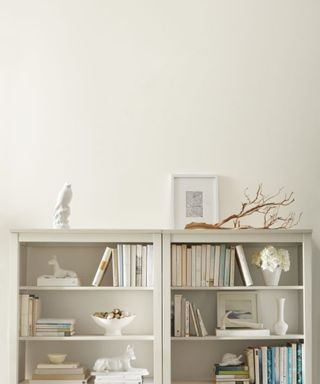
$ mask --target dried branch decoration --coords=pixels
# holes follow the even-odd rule
[[[199,223],[191,223],[186,225],[185,229],[217,229],[224,228],[225,223],[233,222],[233,228],[252,228],[251,226],[245,225],[246,226],[241,225],[240,220],[255,213],[263,214],[263,226],[258,228],[267,229],[271,228],[276,229],[288,229],[294,227],[299,223],[302,213],[300,213],[297,219],[294,212],[290,212],[287,216],[283,217],[279,215],[280,208],[291,205],[295,201],[293,193],[292,191],[289,195],[286,194],[281,197],[283,188],[280,188],[277,193],[270,195],[265,195],[262,190],[262,184],[259,184],[258,188],[254,197],[252,198],[247,194],[248,187],[244,192],[245,200],[242,204],[240,211],[237,213],[232,214],[226,218],[215,224]]]

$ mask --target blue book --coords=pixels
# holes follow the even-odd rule
[[[297,345],[297,384],[303,384],[304,380],[303,381],[302,366],[302,344],[300,343],[298,344]]]
[[[288,362],[287,367],[287,384],[292,384],[292,347],[290,346],[288,346],[287,349]]]
[[[272,349],[269,347],[268,346],[267,353],[267,373],[268,383],[266,384],[272,384],[272,353]]]
[[[219,279],[219,286],[224,286],[225,265],[226,250],[226,246],[225,244],[221,244],[220,249],[220,262]]]

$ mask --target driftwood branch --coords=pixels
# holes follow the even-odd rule
[[[302,214],[299,215],[297,220],[294,212],[289,213],[289,215],[285,217],[279,216],[280,208],[291,205],[295,200],[292,192],[281,197],[283,188],[280,188],[274,195],[264,195],[262,188],[262,184],[259,184],[258,188],[253,198],[250,197],[246,189],[244,192],[245,200],[241,205],[241,209],[238,213],[234,213],[219,222],[214,224],[200,223],[191,223],[186,225],[185,229],[215,229],[226,228],[222,227],[227,223],[232,222],[234,228],[252,228],[249,226],[245,226],[241,225],[241,219],[256,213],[263,214],[263,226],[258,228],[268,229],[269,228],[288,229],[296,226],[299,222]]]

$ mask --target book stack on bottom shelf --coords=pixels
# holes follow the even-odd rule
[[[249,373],[248,366],[244,364],[238,365],[232,365],[224,366],[216,363],[215,368],[215,376],[214,381],[215,383],[234,384],[243,384],[248,383],[250,382],[249,377]]]
[[[94,383],[101,384],[143,384],[144,380],[144,376],[150,375],[146,369],[135,369],[130,371],[120,371],[98,372],[92,372],[92,374],[95,378]]]
[[[57,383],[62,384],[68,383],[71,384],[87,384],[90,378],[90,374],[88,370],[77,362],[72,362],[68,363],[55,364],[51,363],[43,363],[37,364],[37,368],[35,369],[31,380],[29,380],[29,384],[53,384]]]

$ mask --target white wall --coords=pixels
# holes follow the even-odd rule
[[[169,173],[174,172],[210,172],[220,176],[221,217],[239,207],[243,190],[247,185],[253,192],[258,182],[263,182],[267,193],[281,186],[296,193],[295,211],[304,211],[300,226],[314,229],[315,259],[319,258],[320,236],[319,113],[320,85],[319,2],[308,0],[241,0],[158,0],[100,0],[20,0],[0,2],[0,184],[0,230],[1,252],[0,272],[2,308],[7,309],[8,229],[12,227],[50,227],[57,192],[66,180],[72,182],[74,192],[71,221],[72,227],[136,228],[169,227],[170,201]],[[1,318],[1,372],[6,374],[8,361],[7,355],[6,328],[8,320],[4,314]],[[314,362],[319,361],[319,337],[316,333]],[[315,299],[314,319],[319,324],[319,310]],[[314,281],[315,297],[320,293],[319,281]],[[315,260],[315,275],[317,279],[320,263]]]

